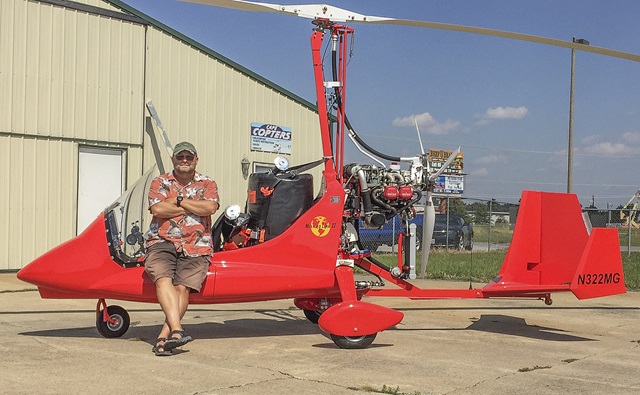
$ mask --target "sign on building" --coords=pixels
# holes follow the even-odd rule
[[[291,128],[277,125],[252,122],[251,127],[251,151],[264,152],[280,154],[286,154],[290,155],[292,151],[291,132]]]

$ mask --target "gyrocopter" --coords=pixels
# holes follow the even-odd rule
[[[248,193],[244,211],[238,206],[230,206],[215,221],[212,231],[215,251],[202,291],[191,296],[191,304],[209,304],[290,299],[341,348],[367,348],[379,333],[403,321],[403,313],[362,299],[372,297],[405,297],[411,299],[478,298],[506,297],[539,298],[550,304],[552,292],[570,291],[579,299],[626,293],[617,230],[587,227],[576,195],[524,190],[510,247],[498,275],[484,287],[475,289],[423,289],[410,282],[416,277],[408,261],[409,221],[415,217],[415,203],[426,201],[422,246],[430,246],[435,215],[431,198],[434,181],[455,157],[456,151],[438,171],[430,168],[425,152],[408,159],[380,153],[361,140],[348,121],[344,104],[348,44],[354,30],[344,23],[394,24],[453,30],[536,42],[640,61],[639,55],[541,37],[473,27],[361,15],[328,5],[280,5],[234,0],[200,0],[194,2],[245,10],[291,14],[312,19],[311,44],[323,156],[313,163],[289,167],[286,160],[276,160],[273,171],[253,174],[248,179]],[[126,309],[105,303],[107,299],[156,303],[155,287],[144,272],[144,246],[142,233],[150,222],[146,196],[155,172],[151,170],[109,207],[80,235],[42,255],[17,273],[20,279],[37,285],[42,298],[81,298],[98,300],[96,326],[104,337],[121,337],[131,324]],[[398,266],[388,267],[377,261],[359,242],[359,227],[378,228],[399,214],[407,227],[398,244]],[[408,170],[374,165],[345,163],[344,152],[346,138],[377,161],[407,162]],[[304,171],[314,166],[323,166],[321,192],[313,197],[313,177]],[[321,48],[326,41],[331,48],[331,76],[325,77]],[[373,276],[373,282],[354,277],[355,267]],[[424,249],[422,269],[426,267],[428,248]]]

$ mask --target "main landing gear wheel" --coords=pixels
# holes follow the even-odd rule
[[[130,325],[130,318],[128,312],[122,307],[115,305],[107,306],[107,312],[109,316],[114,322],[104,321],[103,316],[103,309],[98,314],[96,320],[96,328],[101,335],[106,338],[114,338],[123,336],[127,331]]]
[[[304,314],[305,316],[311,323],[318,324],[318,323],[321,313],[317,311],[313,310],[303,309]]]
[[[355,337],[347,336],[341,336],[330,334],[331,338],[336,345],[340,348],[345,349],[364,349],[370,346],[376,337],[377,333],[374,334]]]

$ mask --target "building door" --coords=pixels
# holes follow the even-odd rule
[[[125,153],[119,149],[98,148],[90,147],[79,147],[78,174],[78,200],[77,223],[77,234],[81,233],[104,209],[112,203],[122,194],[125,183],[124,171],[125,167]]]

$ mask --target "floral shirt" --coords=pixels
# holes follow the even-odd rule
[[[171,218],[161,218],[153,217],[149,231],[145,234],[146,246],[148,247],[156,243],[165,241],[173,243],[178,252],[182,252],[187,256],[209,256],[213,255],[211,239],[211,216],[200,216],[190,213]],[[193,180],[184,186],[179,183],[171,172],[157,177],[151,182],[148,199],[150,208],[154,205],[169,198],[181,195],[186,199],[219,201],[217,183],[208,177],[196,172]]]

